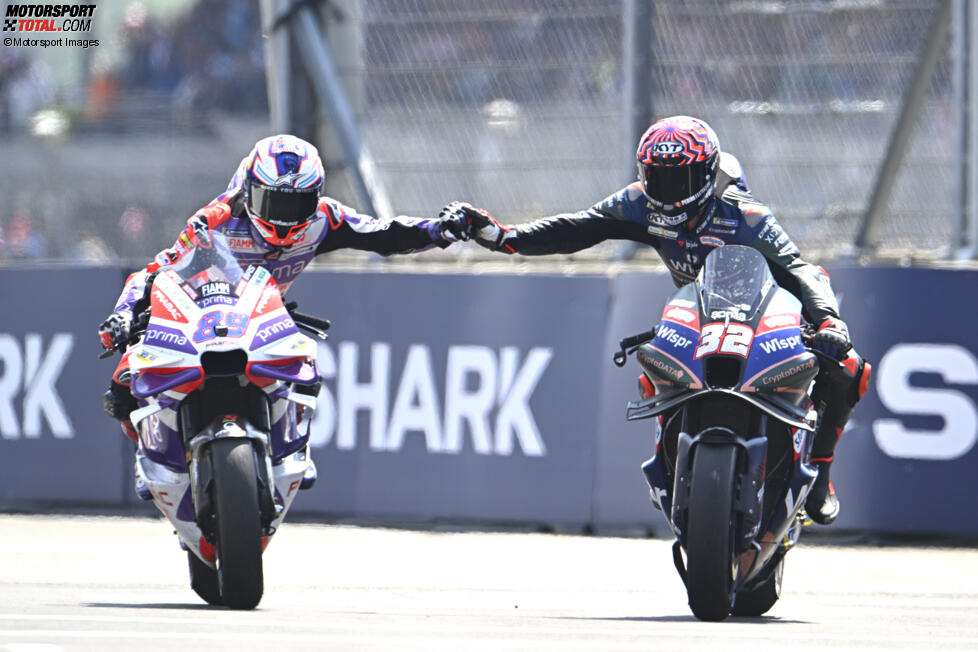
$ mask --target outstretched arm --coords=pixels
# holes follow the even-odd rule
[[[323,201],[330,231],[317,249],[317,254],[344,248],[371,251],[385,256],[423,251],[436,246],[444,249],[457,240],[468,240],[468,224],[464,219],[442,217],[434,219],[399,216],[392,219],[381,219],[358,213],[353,209],[330,198]]]
[[[461,202],[455,202],[446,206],[442,214],[462,214],[470,220],[472,237],[484,248],[509,254],[516,253],[527,255],[568,254],[583,250],[609,239],[624,239],[644,242],[657,247],[657,241],[648,232],[645,226],[625,218],[622,206],[606,200],[592,208],[574,213],[559,214],[518,225],[502,225],[486,211]]]

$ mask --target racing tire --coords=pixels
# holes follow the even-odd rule
[[[214,441],[210,446],[213,473],[212,504],[214,508],[218,583],[222,602],[231,609],[254,609],[263,596],[262,534],[255,455],[250,440],[239,438],[227,438]]]
[[[759,617],[771,609],[778,600],[781,593],[784,564],[784,558],[782,557],[768,579],[754,590],[748,592],[738,591],[736,595],[732,611],[732,615],[746,617]]]
[[[691,610],[698,619],[706,621],[722,621],[729,615],[732,607],[732,593],[735,571],[733,544],[735,520],[733,505],[737,458],[737,450],[732,446],[719,446],[700,443],[694,452],[687,521],[686,547],[687,561],[687,593]]]
[[[193,552],[187,551],[189,566],[190,582],[192,590],[208,604],[217,606],[223,605],[218,580],[217,571],[199,559]]]

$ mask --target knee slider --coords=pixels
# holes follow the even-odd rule
[[[847,393],[847,397],[850,407],[854,406],[868,391],[869,383],[872,371],[872,365],[863,358],[854,350],[850,350],[849,354],[846,359],[842,361],[842,366],[846,379],[849,384],[849,390]]]

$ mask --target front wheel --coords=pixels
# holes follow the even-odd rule
[[[222,603],[233,609],[253,609],[259,602],[263,594],[262,536],[255,457],[250,439],[227,438],[214,441],[210,446],[213,475],[212,503],[215,513],[216,533],[217,575]]]
[[[755,617],[760,616],[772,608],[779,598],[781,593],[784,563],[784,558],[782,557],[768,579],[754,590],[748,592],[738,591],[735,600],[732,611],[734,616]]]
[[[691,609],[697,618],[707,621],[721,621],[729,615],[732,605],[732,592],[735,570],[733,548],[734,526],[733,496],[738,452],[734,447],[699,444],[694,451],[686,534],[687,570],[687,592]]]

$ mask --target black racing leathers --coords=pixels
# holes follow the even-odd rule
[[[805,318],[816,326],[830,318],[839,318],[838,305],[824,270],[803,260],[799,250],[767,207],[753,198],[733,157],[724,153],[721,158],[721,180],[724,184],[717,191],[694,228],[670,227],[660,222],[648,203],[639,183],[631,184],[588,209],[576,213],[556,215],[508,228],[497,250],[527,255],[566,254],[582,250],[608,239],[630,240],[647,244],[655,248],[670,271],[677,286],[692,282],[711,248],[728,244],[750,245],[764,255],[778,284],[793,293],[802,302]]]

